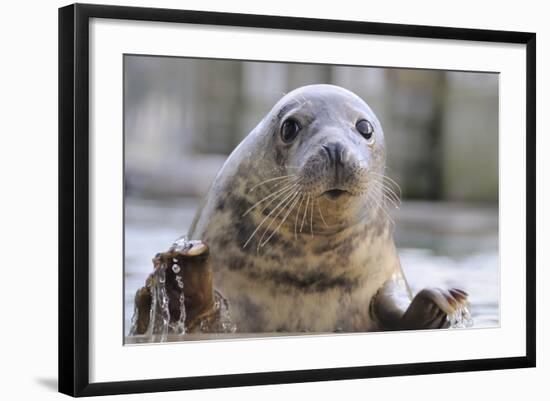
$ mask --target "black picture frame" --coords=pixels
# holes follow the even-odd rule
[[[164,9],[78,4],[59,8],[59,391],[72,396],[85,396],[243,386],[410,375],[534,367],[536,363],[535,246],[536,242],[535,166],[536,74],[536,37],[533,33],[348,21]],[[289,371],[95,383],[89,382],[89,265],[89,130],[88,102],[89,90],[89,23],[91,18],[171,22],[211,25],[345,33],[509,43],[526,45],[526,116],[527,175],[526,254],[526,354],[520,357],[437,362]]]

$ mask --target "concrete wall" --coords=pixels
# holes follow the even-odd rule
[[[350,89],[366,100],[381,120],[386,136],[388,151],[388,175],[398,181],[406,198],[470,201],[496,201],[498,197],[498,78],[497,74],[403,69],[250,62],[159,57],[127,56],[125,60],[125,118],[126,184],[130,194],[164,196],[202,194],[227,155],[284,94],[299,86],[317,83],[331,83]]]

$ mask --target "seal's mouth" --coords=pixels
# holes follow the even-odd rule
[[[335,189],[328,190],[323,193],[323,195],[327,196],[329,199],[334,200],[335,200],[346,194],[349,194],[349,192],[345,190],[335,188]]]

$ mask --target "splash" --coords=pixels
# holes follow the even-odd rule
[[[192,242],[188,240],[187,236],[185,235],[181,235],[183,236],[178,237],[173,243],[170,249],[176,252],[183,253],[188,250],[192,247]]]
[[[185,264],[185,256],[190,254],[197,241],[190,241],[183,235],[175,241],[167,252],[157,254],[153,260],[154,270],[146,280],[146,285],[137,291],[134,303],[134,314],[132,318],[129,335],[139,337],[140,342],[160,342],[167,341],[169,337],[173,341],[189,332],[196,333],[236,333],[236,325],[232,322],[229,312],[229,304],[219,291],[213,290],[213,306],[198,316],[193,317],[193,311],[189,317],[185,305],[186,297],[185,293],[184,270],[191,266]],[[188,291],[189,301],[193,304],[193,291]]]
[[[185,309],[183,306],[184,295],[183,290],[180,295],[180,316],[171,322],[169,303],[169,299],[166,288],[166,264],[159,265],[148,279],[145,291],[148,291],[149,299],[149,315],[147,321],[147,327],[143,336],[150,338],[153,341],[166,341],[167,337],[169,333],[185,334]],[[130,335],[137,335],[144,330],[139,330],[140,322],[140,310],[136,301],[134,308],[134,314],[132,318],[132,326],[130,330]]]
[[[452,314],[447,315],[447,319],[450,324],[450,328],[471,328],[474,322],[470,312],[470,307],[467,303],[458,307],[456,311]]]
[[[229,311],[229,302],[215,289],[214,295],[215,299],[214,304],[214,308],[215,312],[211,318],[203,318],[199,324],[199,332],[206,333],[235,333],[238,327],[232,321]]]
[[[129,335],[140,337],[140,340],[146,342],[162,342],[167,340],[170,334],[173,341],[175,336],[183,336],[187,333],[187,329],[185,325],[186,313],[184,302],[185,298],[183,290],[179,299],[180,313],[178,319],[171,321],[170,316],[169,300],[164,285],[165,283],[160,280],[163,274],[159,274],[155,284],[152,288],[152,299],[149,318],[149,323],[145,334],[138,334],[138,306],[134,307],[134,314],[132,318],[132,326]],[[237,328],[236,324],[232,321],[229,309],[229,302],[216,290],[214,296],[215,298],[213,310],[209,315],[202,318],[192,331],[194,333],[226,333],[231,334],[236,332]]]

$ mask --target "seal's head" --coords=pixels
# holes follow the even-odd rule
[[[365,218],[373,207],[381,202],[385,161],[385,151],[384,136],[380,122],[367,104],[355,94],[338,86],[328,85],[312,85],[299,88],[285,95],[273,108],[260,125],[260,131],[274,159],[265,164],[276,168],[264,176],[272,178],[280,190],[287,188],[289,202],[294,199],[296,209],[300,201],[318,204],[320,212],[313,215],[319,219],[323,216],[325,225],[345,225],[360,218]],[[281,181],[277,182],[277,177],[281,177]],[[333,224],[326,224],[330,219]]]

